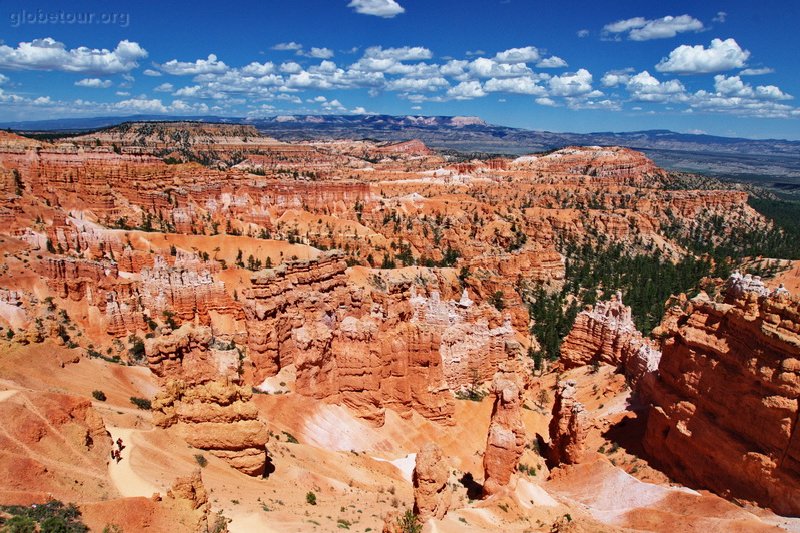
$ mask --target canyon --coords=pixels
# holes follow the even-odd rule
[[[698,234],[712,226],[719,242],[742,231],[770,231],[774,224],[749,205],[746,191],[702,187],[659,168],[640,152],[618,147],[575,146],[517,157],[469,157],[437,152],[418,140],[379,142],[363,140],[278,141],[242,124],[131,123],[82,135],[45,140],[0,133],[0,410],[3,414],[0,505],[44,503],[51,498],[76,503],[90,527],[163,528],[173,520],[185,531],[322,530],[357,528],[397,530],[403,520],[419,521],[426,531],[479,531],[668,529],[672,519],[722,532],[738,522],[756,531],[800,528],[800,441],[797,433],[800,308],[791,291],[749,275],[696,277],[702,293],[669,297],[653,331],[638,331],[633,310],[638,303],[611,286],[572,287],[580,251],[619,245],[630,258],[658,256],[666,265],[704,256],[693,248]],[[574,308],[574,320],[559,337],[559,352],[552,358],[533,304],[561,295],[559,310]],[[124,441],[121,461],[108,458],[118,438]],[[632,496],[614,502],[609,486]]]

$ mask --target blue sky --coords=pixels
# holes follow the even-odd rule
[[[6,0],[0,7],[0,121],[152,113],[176,115],[266,116],[305,113],[373,113],[438,115],[477,115],[492,123],[555,131],[620,131],[658,129],[736,136],[800,139],[800,75],[797,58],[800,2],[789,0],[698,2],[478,0],[344,0],[232,2],[207,1],[43,2]]]

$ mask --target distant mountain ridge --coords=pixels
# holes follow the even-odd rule
[[[253,125],[263,134],[289,141],[337,138],[400,141],[419,139],[433,149],[517,155],[554,149],[569,145],[619,145],[643,151],[660,165],[669,169],[697,172],[755,182],[785,190],[800,188],[800,141],[773,139],[763,140],[680,133],[667,130],[652,130],[624,132],[563,133],[532,130],[489,124],[477,117],[464,116],[378,115],[281,115],[259,119],[211,116],[177,117],[158,115],[136,115],[127,117],[100,117],[0,123],[0,128],[22,131],[77,132],[103,128],[130,121],[195,121]]]

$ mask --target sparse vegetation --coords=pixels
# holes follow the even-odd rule
[[[308,492],[307,492],[305,497],[306,501],[307,504],[311,505],[315,505],[317,504],[317,500],[316,495],[314,492],[310,491]]]
[[[4,533],[84,533],[89,531],[88,527],[81,521],[81,511],[73,504],[65,504],[56,500],[52,500],[44,504],[25,506],[0,506],[0,530]],[[3,513],[11,515],[10,519],[2,518]]]
[[[105,394],[102,390],[93,390],[92,393],[93,398],[98,401],[105,402],[107,398]]]
[[[152,406],[151,405],[151,401],[147,399],[138,397],[130,397],[131,403],[141,410],[151,410]]]
[[[418,516],[411,510],[406,510],[404,514],[399,517],[397,524],[403,533],[421,533],[423,524],[421,522]]]

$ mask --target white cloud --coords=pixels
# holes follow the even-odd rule
[[[364,53],[364,57],[372,59],[392,59],[398,61],[406,61],[425,60],[433,57],[432,51],[427,48],[419,46],[410,47],[408,46],[393,48],[383,48],[380,46],[374,46],[366,49]]]
[[[685,88],[681,82],[677,80],[669,80],[662,83],[645,70],[635,75],[629,77],[625,83],[633,101],[652,102],[683,101],[687,99],[685,92]]]
[[[634,70],[631,68],[628,69],[609,71],[601,78],[601,82],[604,87],[615,87],[621,84],[626,84],[630,78],[630,74]]]
[[[291,74],[295,74],[300,73],[303,69],[301,65],[293,61],[289,61],[281,64],[280,68],[281,72]]]
[[[550,78],[548,82],[550,87],[551,95],[562,96],[573,96],[588,93],[592,90],[592,74],[585,69],[580,69],[574,73],[567,73]]]
[[[384,18],[392,18],[397,15],[405,12],[405,9],[394,0],[352,0],[347,6],[354,9],[356,13],[376,16]]]
[[[443,77],[436,77],[432,78],[399,78],[388,82],[386,86],[386,90],[403,91],[415,91],[413,92],[426,91],[430,92],[450,87],[450,83]]]
[[[52,70],[70,72],[80,72],[104,74],[111,74],[130,71],[138,66],[138,61],[149,55],[138,43],[125,40],[119,42],[113,51],[106,49],[92,49],[83,46],[68,50],[64,44],[48,37],[21,43],[15,48],[0,44],[0,67],[29,70]]]
[[[150,69],[146,69],[142,72],[145,76],[156,77],[162,76],[162,73],[156,70]]]
[[[643,27],[632,29],[629,34],[629,39],[637,41],[641,41],[674,37],[679,33],[691,31],[698,32],[705,28],[702,22],[688,15],[681,15],[676,17],[670,16],[666,16],[662,18],[648,21]]]
[[[222,73],[228,70],[228,66],[223,62],[218,60],[216,54],[209,54],[208,59],[199,59],[194,62],[182,62],[174,59],[165,63],[160,66],[161,70],[169,74],[176,75],[193,75],[213,73]]]
[[[711,41],[709,48],[699,45],[692,46],[682,45],[674,49],[667,58],[663,58],[656,66],[656,70],[663,72],[669,72],[685,74],[710,73],[743,67],[750,55],[749,51],[743,50],[733,38],[723,40],[716,38]]]
[[[739,73],[740,76],[752,76],[769,74],[774,72],[774,69],[766,67],[760,68],[748,68],[741,71]]]
[[[535,80],[529,77],[520,77],[516,78],[503,78],[505,79],[492,78],[486,81],[483,88],[487,92],[500,92],[541,96],[545,96],[547,92],[543,87],[537,84]]]
[[[120,110],[137,112],[160,113],[166,113],[168,110],[159,99],[134,98],[134,99],[123,100],[114,104],[114,108]]]
[[[553,107],[557,106],[557,103],[552,99],[548,97],[541,97],[535,99],[535,102],[540,105],[546,106]]]
[[[275,66],[272,62],[268,61],[264,63],[252,62],[244,67],[240,69],[241,73],[247,76],[262,77],[272,73],[275,71]]]
[[[756,92],[757,96],[761,98],[773,100],[789,100],[794,98],[791,95],[787,94],[782,91],[777,87],[773,85],[768,85],[766,86],[756,86]]]
[[[584,38],[589,36],[590,35],[590,31],[587,29],[581,29],[576,32],[576,35],[580,38]]]
[[[540,59],[540,54],[537,48],[532,46],[529,46],[521,48],[513,48],[497,53],[495,57],[495,60],[500,63],[521,63],[534,62]]]
[[[174,90],[174,86],[170,83],[165,82],[154,88],[154,91],[159,92],[171,92]]]
[[[176,96],[187,97],[195,97],[199,95],[202,89],[202,87],[198,85],[193,86],[189,86],[178,89],[175,93]]]
[[[353,108],[351,111],[352,114],[363,115],[368,113],[366,109],[361,106],[360,106]]]
[[[636,17],[617,21],[606,25],[603,28],[604,31],[612,33],[622,33],[635,28],[642,28],[648,21],[643,17]]]
[[[0,85],[7,83],[9,80],[10,79],[6,76],[2,74],[0,74]]]
[[[732,76],[716,75],[714,79],[715,92],[710,92],[703,90],[698,91],[692,95],[690,104],[691,108],[707,111],[747,116],[778,118],[784,118],[800,116],[800,109],[779,102],[794,98],[774,85],[758,86],[754,88],[748,84],[744,83],[739,76]]]
[[[516,77],[528,75],[532,75],[531,69],[524,63],[499,63],[492,59],[486,58],[478,58],[469,63],[469,70],[471,74],[480,78],[501,77]]]
[[[289,42],[278,43],[271,47],[272,50],[281,51],[295,51],[300,50],[304,47],[300,44],[293,41]]]
[[[328,59],[334,56],[334,51],[328,48],[312,47],[309,51],[303,54],[307,57],[322,59]]]
[[[719,11],[716,16],[712,19],[715,22],[723,23],[725,22],[727,17],[727,13],[723,11]]]
[[[550,57],[543,59],[536,64],[537,67],[542,68],[562,68],[568,66],[567,62],[563,59],[557,56],[550,56]]]
[[[86,78],[75,82],[76,86],[88,88],[109,88],[112,84],[111,80],[104,80],[97,78]]]
[[[691,31],[700,31],[704,29],[703,22],[693,17],[685,14],[678,16],[666,16],[662,18],[649,20],[642,17],[629,18],[605,25],[603,29],[605,34],[615,34],[628,33],[629,39],[639,41],[674,37],[679,33]]]
[[[474,81],[465,81],[460,83],[454,87],[450,88],[447,92],[447,96],[459,100],[463,100],[477,98],[485,96],[486,94],[482,87],[480,82],[472,80]]]

